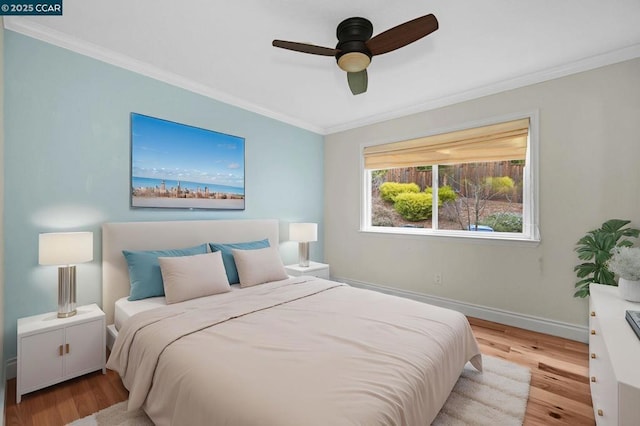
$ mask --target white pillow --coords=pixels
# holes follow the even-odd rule
[[[247,287],[272,281],[284,280],[288,278],[287,274],[276,247],[269,247],[261,249],[245,250],[233,249],[232,252],[238,272],[241,287]]]
[[[158,260],[160,265],[167,305],[169,304],[230,291],[230,287],[223,263],[221,252],[209,253],[189,256],[169,257],[159,257]]]

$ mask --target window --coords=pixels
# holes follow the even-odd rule
[[[536,196],[537,156],[536,114],[530,114],[524,117],[398,142],[363,147],[364,199],[362,217],[362,231],[439,235],[493,239],[538,240]]]

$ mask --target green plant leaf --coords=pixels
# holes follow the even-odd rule
[[[578,290],[574,293],[574,297],[579,297],[583,298],[588,296],[590,295],[589,290],[588,288],[584,289],[580,289]]]
[[[596,238],[596,241],[599,249],[604,251],[608,253],[615,245],[617,240],[616,236],[611,234],[599,233]]]
[[[596,263],[603,264],[608,260],[610,259],[611,255],[610,250],[598,250],[596,254],[595,255]]]
[[[581,247],[579,246],[585,246],[594,247],[595,243],[594,239],[592,235],[588,235],[583,237],[577,242],[578,247],[574,250],[578,251]]]
[[[578,264],[580,265],[576,265],[573,270],[575,271],[573,272],[576,272],[581,269],[581,267],[585,264]]]
[[[578,256],[580,260],[592,260],[595,254],[594,253],[594,252],[589,251],[585,251]]]
[[[595,283],[602,284],[604,283],[601,281],[601,270],[596,270],[594,273],[593,280],[591,280]]]
[[[576,250],[578,254],[578,255],[581,260],[590,260],[595,256],[596,250],[595,248],[591,247],[581,247],[577,249]]]
[[[612,285],[616,285],[615,278],[615,276],[612,272],[607,269],[604,268],[601,270],[600,283],[605,284]]]
[[[584,285],[587,285],[593,282],[594,281],[590,278],[588,279],[583,279],[576,282],[574,287],[578,288],[579,287],[584,287]]]
[[[616,245],[619,247],[632,247],[633,245],[633,243],[631,241],[627,240],[622,240]]]
[[[583,278],[590,274],[594,273],[597,269],[597,265],[593,263],[584,263],[575,267],[574,270],[577,274],[578,278]]]
[[[575,286],[576,290],[574,294],[574,297],[585,297],[589,295],[589,289],[590,281],[586,280],[582,280],[575,284]]]
[[[602,224],[601,229],[611,233],[614,233],[619,230],[626,225],[630,223],[630,220],[611,219],[607,221]]]

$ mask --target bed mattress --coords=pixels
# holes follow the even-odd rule
[[[114,312],[114,323],[117,331],[119,331],[124,323],[131,317],[136,314],[153,309],[167,306],[166,299],[163,295],[162,297],[156,297],[132,301],[128,301],[128,297],[123,297],[116,301]],[[239,285],[231,285],[231,292],[240,289]]]
[[[429,425],[444,403],[467,361],[481,369],[480,354],[466,317],[458,312],[413,301],[310,277],[298,277],[142,312],[123,325],[107,365],[117,371],[129,391],[129,409],[143,407],[157,425],[182,424],[198,425],[219,424],[338,425]]]
[[[165,296],[160,297],[156,297],[133,301],[129,301],[127,296],[119,299],[115,302],[114,317],[114,322],[116,330],[120,330],[125,322],[131,317],[136,314],[163,306],[167,306]]]

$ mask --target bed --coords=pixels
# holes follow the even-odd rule
[[[130,293],[127,263],[122,250],[152,250],[182,247],[214,241],[226,243],[267,239],[271,247],[278,247],[280,236],[278,221],[272,220],[109,223],[103,225],[103,306],[109,323],[113,323],[118,310],[118,326],[110,325],[110,333],[116,340],[107,366],[119,373],[129,392],[129,409],[142,408],[156,424],[226,425],[427,425],[436,417],[467,362],[481,370],[481,355],[466,318],[458,312],[310,276],[292,277],[275,275],[278,279],[249,286],[232,285],[223,293],[189,299],[169,304],[162,297],[142,299],[140,303],[121,301]],[[240,278],[264,275],[271,266],[258,262],[267,251],[271,253],[278,250],[266,249],[236,251]]]

